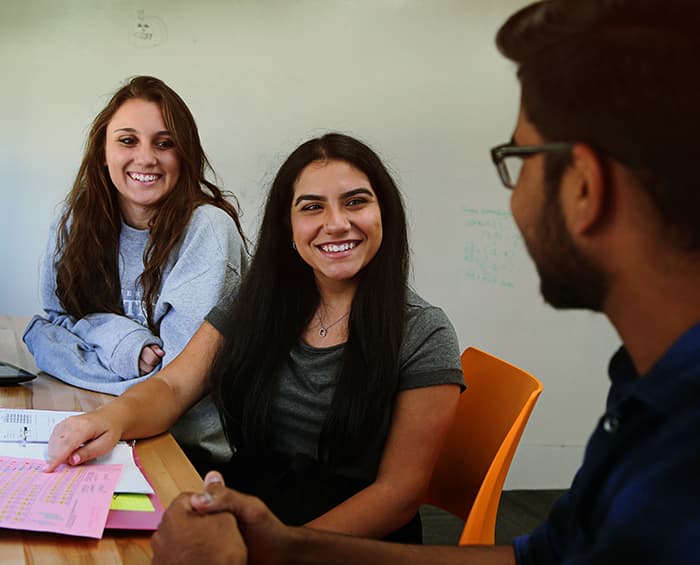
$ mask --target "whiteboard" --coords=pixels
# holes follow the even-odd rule
[[[240,198],[245,231],[253,239],[260,217],[262,199],[281,161],[302,141],[334,129],[362,138],[381,155],[403,191],[410,222],[414,287],[425,299],[444,308],[455,325],[463,348],[474,344],[523,367],[543,380],[544,392],[525,433],[506,485],[511,488],[559,488],[567,485],[581,458],[582,448],[604,403],[607,359],[619,342],[604,318],[586,313],[554,312],[539,297],[537,278],[509,213],[509,192],[500,186],[487,149],[510,138],[516,117],[519,92],[512,65],[497,53],[493,40],[496,31],[510,13],[527,2],[518,0],[246,0],[231,1],[137,0],[3,0],[0,4],[0,65],[3,71],[0,111],[2,134],[0,157],[0,247],[5,269],[0,280],[0,314],[28,315],[38,311],[37,272],[49,225],[77,172],[89,123],[126,77],[148,73],[163,79],[185,99],[196,118],[203,143],[221,183]]]

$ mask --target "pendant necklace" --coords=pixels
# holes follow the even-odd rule
[[[324,326],[323,321],[319,312],[317,315],[319,322],[319,329],[318,333],[321,338],[325,338],[328,334],[328,330],[337,324],[349,315],[349,312],[346,313],[339,318],[335,321],[327,326]]]

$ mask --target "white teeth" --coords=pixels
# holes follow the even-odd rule
[[[326,252],[339,252],[346,251],[355,247],[357,242],[351,242],[349,243],[345,243],[338,245],[334,244],[330,244],[322,245],[321,249]]]
[[[150,174],[146,174],[131,172],[128,173],[131,178],[140,182],[152,182],[158,179],[160,175]]]

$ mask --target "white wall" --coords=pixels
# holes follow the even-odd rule
[[[281,161],[301,141],[328,130],[340,130],[364,139],[380,153],[394,173],[406,197],[411,224],[415,288],[428,300],[444,307],[456,326],[462,346],[477,345],[528,369],[543,381],[545,389],[526,431],[507,483],[508,488],[557,488],[567,486],[581,458],[582,448],[604,403],[607,358],[619,341],[603,319],[586,313],[554,312],[541,303],[535,274],[508,212],[508,192],[501,188],[488,154],[489,147],[510,138],[517,110],[518,89],[511,65],[497,54],[492,38],[501,22],[527,0],[254,0],[190,2],[179,0],[1,0],[0,5],[0,125],[0,249],[1,255],[0,314],[27,315],[38,311],[37,270],[49,225],[76,172],[90,121],[127,76],[150,73],[165,80],[186,100],[197,120],[204,145],[224,186],[238,195],[243,208],[245,229],[253,237],[258,222],[261,198]],[[151,37],[139,34],[147,24]]]

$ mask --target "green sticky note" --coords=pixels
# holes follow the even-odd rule
[[[120,493],[113,495],[110,510],[118,510],[137,511],[152,512],[155,510],[147,494]]]

